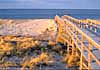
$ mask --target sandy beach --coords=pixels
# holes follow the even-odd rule
[[[5,19],[0,19],[0,35],[14,35],[29,36],[37,36],[41,34],[43,34],[47,29],[47,31],[55,33],[56,31],[56,25],[53,19],[28,19],[24,20],[26,19],[20,20],[21,19],[17,20]]]

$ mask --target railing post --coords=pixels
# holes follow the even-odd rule
[[[82,29],[83,25],[82,21],[80,24],[80,28]]]
[[[74,55],[74,43],[72,41],[72,55]]]
[[[68,56],[70,53],[70,45],[71,45],[70,41],[70,37],[69,35],[68,40],[69,41],[67,50]]]
[[[81,52],[80,63],[80,70],[84,69],[83,68],[83,57],[84,47],[83,46],[84,38],[82,34],[82,39],[81,48]]]
[[[69,44],[66,46],[68,46],[67,49],[67,53],[69,56]]]
[[[92,30],[92,21],[90,24],[90,30]]]
[[[95,23],[94,25],[95,29],[94,27],[94,32],[97,32],[97,25]]]
[[[81,52],[80,63],[80,70],[82,70],[82,66],[83,60],[82,54]]]
[[[72,55],[75,55],[76,54],[75,50],[76,52],[75,46],[73,40],[71,44],[72,44]],[[72,33],[75,34],[76,30],[74,26],[72,29]]]
[[[78,36],[78,32],[75,28],[75,34],[77,38],[75,39],[77,44],[78,44],[78,39],[77,41]],[[77,54],[77,47],[76,45],[75,52],[76,50],[75,54]]]
[[[90,53],[91,49],[91,44],[89,42],[88,49],[89,49],[88,56],[88,70],[92,69],[91,68],[91,57]]]

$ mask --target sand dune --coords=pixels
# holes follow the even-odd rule
[[[56,25],[53,19],[33,19],[35,20],[31,19],[26,19],[28,20],[0,20],[1,23],[2,21],[2,24],[0,26],[0,35],[20,35],[24,36],[22,35],[27,36],[27,35],[30,36],[34,36],[39,35],[46,31],[46,30],[54,32],[56,32]]]

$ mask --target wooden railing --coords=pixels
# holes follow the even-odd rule
[[[90,28],[88,29],[92,30],[92,28],[94,28],[94,32],[97,32],[97,27],[100,26],[100,21],[95,20],[91,19],[84,19],[80,20],[67,15],[63,15],[65,16],[62,16],[62,18],[65,18],[69,20],[74,23],[78,24],[78,26],[82,28],[82,27],[86,28]]]
[[[79,50],[81,54],[79,55],[80,57],[80,63],[79,67],[80,65],[80,70],[85,69],[86,69],[90,70],[91,68],[92,58],[95,60],[98,65],[100,65],[100,62],[98,58],[93,54],[91,50],[93,49],[93,47],[97,48],[100,52],[100,45],[98,44],[83,32],[74,24],[71,22],[67,20],[64,20],[58,16],[57,17],[56,15],[55,20],[58,25],[58,34],[57,41],[63,40],[63,42],[67,42],[68,46],[73,46],[72,47],[72,53],[71,54],[73,55],[77,54],[77,48]],[[84,51],[87,51],[88,53],[86,56]],[[67,51],[69,51],[69,47],[67,49]],[[74,21],[77,22],[79,21]],[[87,41],[87,45],[86,43]]]

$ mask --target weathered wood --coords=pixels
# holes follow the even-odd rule
[[[58,23],[59,27],[59,30],[65,27],[65,29],[62,34],[60,33],[62,39],[68,43],[68,44],[72,46],[72,54],[74,54],[74,49],[76,45],[76,49],[77,47],[81,53],[80,60],[80,68],[81,70],[85,68],[84,67],[89,70],[91,69],[91,58],[92,58],[96,61],[98,65],[100,65],[100,61],[99,60],[91,51],[92,47],[94,47],[98,49],[99,51],[100,49],[100,45],[93,40],[83,32],[81,32],[83,31],[79,29],[76,25],[77,24],[78,25],[79,25],[81,21],[83,23],[83,21],[76,19],[70,16],[64,15],[66,16],[62,16],[62,19],[58,16],[55,17],[55,19]],[[84,26],[87,27],[89,27],[87,25],[89,24],[87,23],[91,21],[89,21],[85,20],[84,23],[85,21]],[[93,23],[95,24],[91,24],[94,25],[96,27],[99,23],[95,21],[94,21],[90,22]],[[88,59],[84,53],[84,51],[85,49],[88,53]],[[85,46],[85,40],[89,41],[88,42],[88,46]],[[83,60],[83,58],[89,63],[86,65]],[[76,24],[71,23],[73,22],[76,23]],[[66,26],[62,26],[62,24],[64,25]],[[68,50],[66,51],[69,51],[69,47]],[[81,45],[79,45],[80,42]],[[96,33],[96,28],[95,31]],[[65,37],[64,35],[65,33]],[[67,34],[67,38],[66,36]]]

